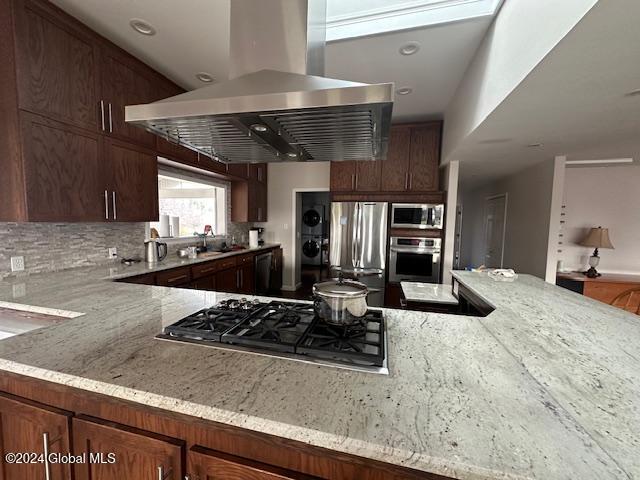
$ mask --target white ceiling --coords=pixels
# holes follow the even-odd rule
[[[56,4],[123,48],[135,55],[185,88],[192,89],[205,85],[194,77],[197,72],[208,72],[221,81],[227,79],[229,46],[229,0],[100,0],[51,0]],[[425,28],[332,42],[327,45],[326,58],[326,76],[369,83],[395,82],[397,87],[410,87],[414,92],[407,96],[397,96],[393,115],[396,121],[440,118],[492,20],[490,15],[473,19]],[[141,18],[152,24],[158,32],[155,36],[146,37],[134,31],[129,25],[130,18]],[[397,50],[408,41],[418,41],[421,45],[419,52],[411,56],[400,55]]]
[[[640,95],[629,97],[624,94],[640,88],[640,39],[636,22],[640,15],[640,3],[636,0],[616,0],[615,2],[600,1],[489,117],[477,130],[464,140],[455,152],[455,158],[461,160],[461,174],[466,184],[472,184],[513,173],[530,165],[565,154],[569,160],[620,158],[634,157],[637,162],[640,157]],[[541,147],[526,147],[535,143],[543,143]]]

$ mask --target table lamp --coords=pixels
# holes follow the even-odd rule
[[[609,237],[609,233],[607,228],[598,227],[596,228],[591,228],[589,232],[581,243],[581,245],[595,248],[593,253],[589,260],[590,269],[586,273],[586,277],[593,278],[600,276],[601,274],[597,272],[596,268],[600,261],[598,249],[601,248],[614,249]]]

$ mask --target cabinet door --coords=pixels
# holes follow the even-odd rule
[[[242,266],[238,267],[239,273],[239,293],[250,294],[255,294],[255,271],[253,263],[249,263]]]
[[[240,178],[245,179],[249,178],[249,164],[241,163],[231,163],[227,165],[227,174]]]
[[[143,72],[144,68],[133,59],[114,49],[104,48],[101,62],[103,69],[101,76],[102,80],[102,99],[104,103],[105,130],[108,134],[151,148],[155,148],[156,136],[139,127],[125,122],[125,105],[131,105],[149,103],[157,96],[152,80]]]
[[[255,181],[263,183],[267,182],[267,163],[260,163],[258,164],[249,164],[249,179]]]
[[[44,454],[45,441],[49,453],[66,453],[70,452],[69,433],[71,415],[72,414],[3,393],[0,397],[0,443],[2,456],[8,453],[29,452]],[[71,470],[69,465],[45,463],[10,464],[3,460],[0,464],[0,477],[4,480],[40,480],[47,478],[54,480],[71,480]],[[48,470],[49,477],[45,476]]]
[[[256,182],[249,186],[255,190],[255,220],[252,221],[261,222],[267,222],[267,185],[264,183]]]
[[[381,162],[381,190],[389,192],[402,192],[408,190],[408,183],[410,152],[411,131],[408,127],[402,126],[391,127],[388,149],[387,159]]]
[[[191,271],[190,267],[182,267],[180,268],[175,268],[161,271],[156,273],[156,284],[160,286],[175,287],[188,285],[191,280]]]
[[[355,191],[374,192],[380,191],[381,183],[381,179],[382,161],[357,161],[356,166]]]
[[[188,453],[188,474],[199,480],[302,480],[313,480],[313,477],[254,461],[215,451],[198,446],[193,446]]]
[[[411,145],[409,179],[409,190],[422,192],[427,191],[437,191],[439,183],[439,170],[440,134],[440,124],[433,124],[425,127],[416,127],[411,130]]]
[[[86,454],[87,460],[90,455],[102,454],[104,463],[88,462],[74,465],[75,480],[156,480],[160,478],[167,480],[182,480],[183,467],[182,462],[183,442],[156,434],[88,417],[78,417],[73,419],[73,451],[75,455]],[[109,464],[108,454],[115,454],[115,462]]]
[[[190,288],[197,290],[210,291],[216,291],[216,286],[215,275],[211,275],[207,277],[200,278],[191,282]]]
[[[100,139],[98,134],[61,124],[33,114],[21,112],[21,121],[23,136],[23,153],[28,216],[29,221],[54,221],[77,222],[105,221],[104,183],[100,177]]]
[[[332,161],[330,167],[330,190],[333,192],[350,192],[355,189],[356,161]]]
[[[51,9],[42,4],[26,0],[14,2],[16,23],[17,80],[20,108],[94,131],[98,131],[98,47],[90,33]]]
[[[239,283],[239,269],[235,267],[223,270],[216,273],[215,283],[217,291],[225,292],[229,292],[233,293],[238,291]]]
[[[108,204],[110,211],[109,219],[122,222],[147,221],[157,221],[159,216],[157,165],[157,157],[150,152],[130,144],[111,139],[105,137],[105,174],[110,177],[108,192]]]

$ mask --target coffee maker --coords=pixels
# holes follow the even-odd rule
[[[249,230],[256,231],[257,231],[258,239],[258,246],[263,246],[265,242],[264,241],[263,237],[264,229],[263,227],[253,227]]]

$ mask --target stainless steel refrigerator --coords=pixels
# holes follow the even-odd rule
[[[353,278],[369,286],[370,293],[367,299],[369,306],[384,306],[384,297],[387,230],[387,203],[379,202],[333,202],[331,206],[330,264],[333,274],[342,272],[345,278]]]

